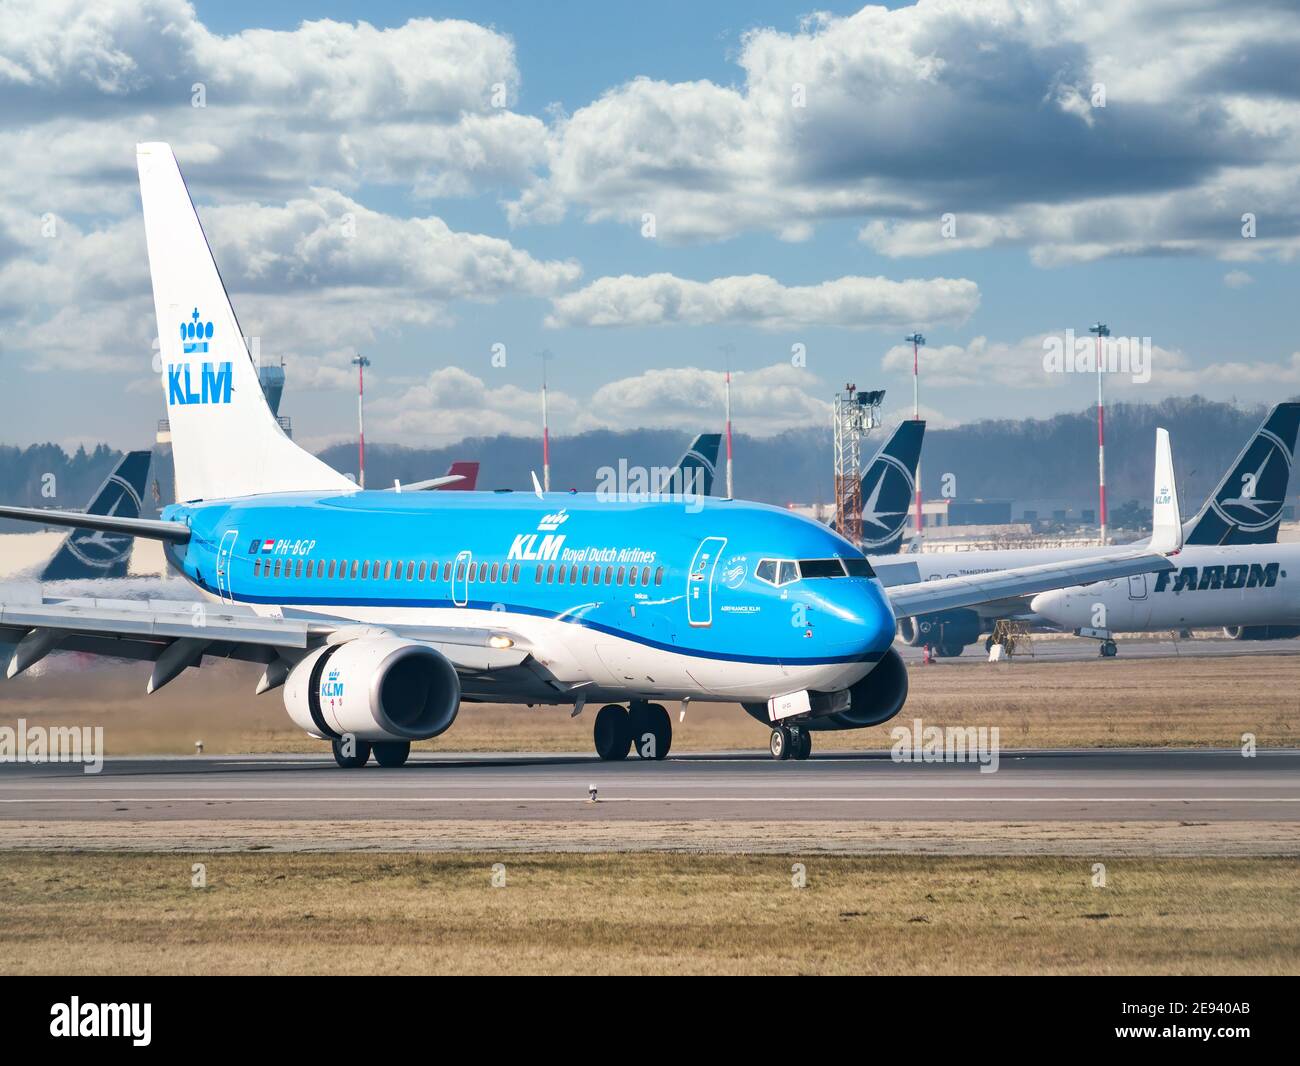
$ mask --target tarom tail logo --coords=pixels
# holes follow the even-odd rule
[[[128,558],[134,546],[134,537],[89,530],[75,530],[66,543],[72,555],[84,564],[97,569],[105,569]],[[105,513],[109,515],[124,517],[139,517],[142,502],[134,487],[120,475],[114,474],[110,479],[111,486],[118,491],[118,496]]]
[[[1234,473],[1238,476],[1232,479],[1212,505],[1221,518],[1247,532],[1258,532],[1279,522],[1290,473],[1291,455],[1284,442],[1271,432],[1261,430]]]
[[[864,489],[869,493],[863,504],[862,519],[862,546],[866,548],[881,547],[894,539],[905,522],[916,486],[912,473],[904,463],[891,455],[882,454],[877,456],[869,470]],[[874,476],[874,483],[868,480]]]

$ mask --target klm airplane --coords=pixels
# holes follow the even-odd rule
[[[150,693],[208,656],[258,662],[264,667],[258,693],[282,686],[288,715],[309,735],[331,743],[340,766],[402,765],[412,742],[438,736],[452,725],[462,701],[601,707],[593,726],[600,758],[665,758],[673,729],[664,701],[718,700],[737,703],[768,727],[774,757],[808,757],[811,731],[860,728],[887,721],[905,705],[908,673],[893,644],[896,618],[1091,581],[1168,570],[1182,537],[1165,434],[1157,432],[1156,535],[1149,545],[1097,561],[1069,561],[885,591],[861,551],[822,525],[777,508],[735,500],[687,496],[645,501],[598,493],[365,491],[286,438],[266,404],[223,283],[170,147],[143,143],[137,156],[179,501],[154,521],[0,507],[0,515],[158,538],[172,567],[204,594],[207,603],[59,600],[31,593],[0,594],[0,641],[11,642],[10,677],[59,648],[152,661]]]

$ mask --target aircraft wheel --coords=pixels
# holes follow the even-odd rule
[[[369,742],[357,740],[353,742],[353,751],[351,755],[345,754],[343,742],[339,740],[332,740],[332,749],[335,760],[340,768],[359,768],[365,766],[371,755],[372,747]]]
[[[382,767],[401,767],[407,762],[411,745],[409,741],[399,742],[376,742],[372,745],[376,762]]]
[[[791,756],[794,740],[791,731],[786,727],[780,726],[773,729],[771,733],[769,747],[773,758],[779,760],[788,760]]]
[[[812,752],[812,740],[811,731],[806,728],[801,728],[797,731],[792,753],[792,757],[797,760],[807,760]]]
[[[620,761],[626,759],[632,742],[632,734],[628,711],[618,705],[611,704],[602,707],[595,720],[593,732],[596,751],[602,761]]]
[[[642,758],[661,761],[667,757],[672,741],[672,727],[670,715],[662,705],[650,703],[634,703],[629,707],[628,714],[632,749]]]
[[[1101,643],[1100,654],[1103,657],[1115,657],[1117,654],[1117,644],[1112,640],[1108,640]]]

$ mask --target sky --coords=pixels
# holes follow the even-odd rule
[[[736,429],[759,436],[829,422],[832,395],[847,382],[886,390],[890,417],[910,415],[912,354],[903,337],[921,330],[921,412],[936,425],[1079,410],[1096,400],[1093,368],[1048,357],[1100,319],[1140,357],[1105,375],[1108,397],[1141,402],[1194,393],[1252,404],[1300,393],[1295,301],[1300,226],[1300,14],[1283,1],[949,0],[859,8],[853,4],[552,2],[255,4],[240,2],[0,0],[0,442],[147,446],[164,411],[133,149],[143,139],[172,143],[256,357],[286,363],[286,405],[298,439],[312,448],[355,437],[354,353],[368,356],[367,439],[441,446],[472,435],[537,432],[544,351],[553,435],[635,426],[720,429],[723,369],[731,366]]]

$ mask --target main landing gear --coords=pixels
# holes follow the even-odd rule
[[[1100,645],[1099,653],[1101,657],[1115,657],[1117,654],[1117,643],[1113,640],[1104,640]]]
[[[596,716],[593,730],[596,750],[601,760],[620,761],[626,759],[631,750],[641,758],[661,761],[668,756],[672,739],[671,717],[662,705],[634,700],[626,710],[621,706],[613,704],[603,706]]]
[[[336,762],[341,768],[350,769],[364,767],[373,753],[375,760],[380,766],[394,768],[403,766],[407,761],[410,751],[410,741],[382,742],[371,742],[355,740],[348,744],[340,740],[332,740],[332,750]]]
[[[810,756],[812,748],[812,740],[810,731],[806,727],[794,726],[778,726],[773,728],[770,739],[770,750],[773,757],[778,760],[785,760],[789,759],[804,760]]]

